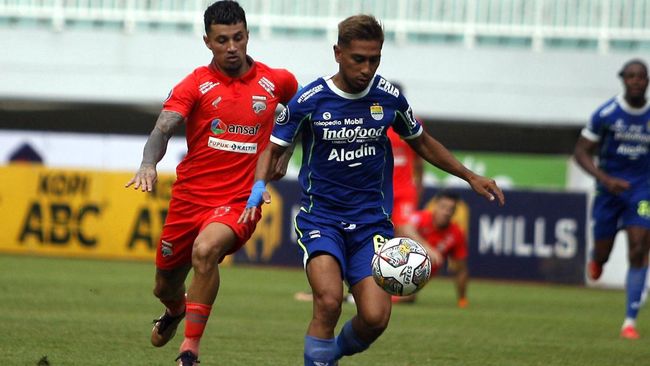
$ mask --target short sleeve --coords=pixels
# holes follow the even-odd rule
[[[418,120],[414,117],[412,109],[407,100],[401,92],[396,100],[397,106],[395,113],[395,118],[393,122],[393,129],[403,138],[409,140],[417,137],[423,132],[422,126]]]
[[[312,110],[314,106],[310,98],[313,94],[317,93],[323,89],[323,85],[315,82],[306,87],[301,89],[301,93],[295,95],[287,104],[285,109],[280,113],[276,119],[271,136],[271,142],[281,146],[287,146],[291,144],[301,129],[304,122],[310,118]]]
[[[286,105],[296,93],[298,90],[298,83],[296,78],[292,73],[285,69],[277,69],[276,75],[278,79],[280,103]]]
[[[192,73],[186,77],[171,90],[167,98],[163,104],[163,110],[176,112],[180,114],[184,117],[187,117],[191,112],[198,98],[198,87],[195,75]]]

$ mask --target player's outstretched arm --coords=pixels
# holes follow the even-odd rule
[[[487,178],[476,174],[468,169],[453,156],[450,151],[439,142],[424,131],[421,135],[413,139],[406,140],[413,149],[423,158],[428,162],[443,170],[460,178],[468,182],[474,191],[491,201],[496,199],[500,205],[505,204],[505,199],[501,190],[493,179]]]
[[[159,116],[153,129],[144,147],[143,154],[143,158],[140,167],[133,177],[126,183],[125,188],[133,185],[134,189],[148,192],[152,191],[157,179],[156,165],[162,159],[166,152],[168,141],[171,137],[175,128],[183,122],[184,118],[179,113],[168,111],[162,111]]]
[[[266,184],[275,173],[275,167],[277,167],[278,161],[287,148],[271,142],[263,152],[261,153],[256,166],[255,177],[255,182],[253,186],[245,209],[238,219],[238,223],[244,223],[254,219],[256,210],[263,203],[269,204],[271,200],[270,194],[266,190]]]

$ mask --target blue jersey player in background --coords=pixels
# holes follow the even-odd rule
[[[628,237],[628,252],[629,266],[626,282],[626,316],[621,331],[621,337],[628,339],[640,338],[635,324],[645,286],[648,264],[648,251],[650,247],[650,105],[645,96],[648,85],[648,73],[646,64],[640,60],[631,60],[625,64],[619,74],[623,82],[625,93],[609,100],[595,111],[589,124],[583,129],[575,147],[574,155],[578,164],[597,181],[596,195],[592,206],[594,250],[588,266],[588,274],[592,280],[597,280],[602,274],[603,265],[607,262],[617,233],[621,229],[625,229]],[[598,156],[598,165],[594,162],[593,155]]]
[[[429,162],[467,181],[475,191],[489,199],[504,203],[503,194],[493,180],[476,175],[456,160],[446,148],[426,133],[415,118],[407,101],[397,88],[375,73],[380,63],[384,34],[381,26],[373,16],[359,15],[347,18],[339,24],[338,42],[334,47],[334,55],[339,67],[338,73],[330,77],[321,78],[304,87],[289,103],[286,109],[276,120],[269,147],[263,152],[257,165],[256,180],[247,207],[240,220],[245,221],[251,218],[262,201],[271,202],[265,187],[278,158],[300,133],[302,138],[303,158],[299,179],[303,192],[300,210],[295,220],[298,243],[304,252],[305,271],[314,296],[313,315],[308,327],[304,345],[304,365],[333,366],[343,357],[364,351],[387,327],[391,311],[391,296],[377,286],[371,276],[371,261],[375,248],[394,235],[390,217],[392,209],[392,176],[393,160],[390,142],[385,134],[390,127],[405,139],[416,152]],[[357,307],[357,314],[344,324],[340,333],[334,338],[334,331],[340,316],[344,292],[343,281],[347,282]]]

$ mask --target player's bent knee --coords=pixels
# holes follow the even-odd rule
[[[390,319],[390,311],[386,311],[378,308],[358,314],[360,318],[369,330],[380,333],[384,331],[387,327]]]
[[[335,296],[324,295],[326,296],[314,296],[315,315],[322,314],[322,316],[335,317],[338,319],[341,313],[342,298]]]

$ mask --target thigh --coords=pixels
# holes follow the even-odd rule
[[[193,244],[200,230],[205,212],[205,208],[188,202],[172,198],[161,236],[156,249],[156,267],[161,270],[170,270],[190,264]]]
[[[315,301],[319,299],[326,298],[337,300],[339,304],[342,302],[343,288],[340,265],[337,259],[328,254],[322,252],[310,259],[306,268],[306,272],[308,280],[313,292]]]
[[[622,228],[621,223],[621,219],[626,206],[624,200],[620,197],[607,192],[598,192],[598,193],[594,200],[592,209],[593,227],[593,236],[595,240],[614,238],[617,232]]]
[[[227,246],[225,253],[221,257],[220,262],[223,258],[223,256],[231,254],[238,250],[249,240],[253,233],[257,224],[261,218],[260,210],[256,210],[255,218],[243,224],[238,223],[238,220],[245,207],[245,203],[237,203],[211,208],[206,212],[202,220],[199,238],[203,241],[207,241],[214,244],[211,245]]]
[[[622,220],[625,227],[636,226],[641,228],[650,229],[650,187],[642,186],[644,187],[636,188],[625,195],[626,205]]]
[[[220,222],[209,222],[201,231],[194,242],[193,251],[193,256],[196,256],[206,258],[210,261],[222,262],[225,256],[235,251],[237,247],[237,237],[230,227]]]
[[[297,242],[303,253],[303,263],[306,269],[309,262],[318,254],[326,253],[337,261],[341,272],[338,274],[342,276],[346,269],[346,261],[344,249],[344,239],[341,233],[336,226],[329,222],[317,218],[310,214],[301,211],[295,218],[294,228],[297,235]]]

